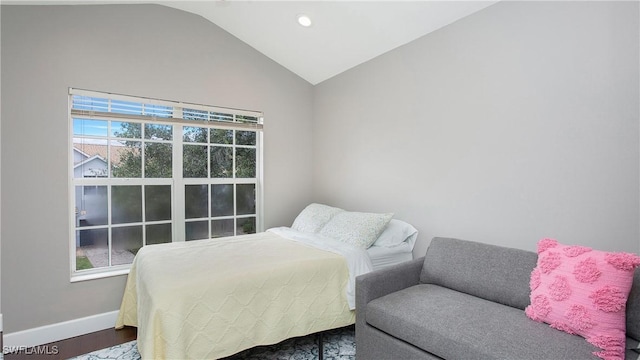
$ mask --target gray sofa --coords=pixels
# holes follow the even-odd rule
[[[360,276],[356,280],[356,360],[384,359],[600,359],[591,353],[599,350],[583,338],[552,329],[548,325],[531,320],[523,313],[530,296],[529,281],[531,272],[536,265],[537,253],[456,239],[434,238],[425,257]],[[627,348],[637,347],[640,339],[640,269],[636,269],[633,286],[627,304]],[[640,354],[632,350],[627,350],[626,359],[639,359]]]

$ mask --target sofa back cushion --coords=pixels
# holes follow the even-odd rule
[[[530,304],[530,289],[529,284],[531,273],[537,263],[537,254],[529,251],[498,246],[463,240],[447,238],[434,238],[428,248],[420,278],[421,283],[439,285],[485,299],[524,310]]]
[[[633,283],[627,300],[626,309],[626,335],[640,342],[640,268],[636,268],[634,275]]]

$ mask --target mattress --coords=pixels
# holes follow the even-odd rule
[[[370,258],[374,270],[376,270],[414,259],[413,258],[412,247],[409,243],[404,242],[396,246],[390,247],[386,247],[372,246],[367,249],[367,252]]]
[[[367,251],[285,228],[260,233],[227,238],[146,246],[139,251],[130,270],[116,327],[138,326],[138,349],[143,359],[179,358],[184,359],[221,358],[255,346],[273,344],[289,338],[350,325],[355,322],[354,301],[355,277],[372,269]]]

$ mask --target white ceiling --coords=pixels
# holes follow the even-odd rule
[[[264,0],[242,1],[225,0],[173,1],[72,1],[40,1],[18,0],[14,1],[0,1],[4,4],[57,4],[156,3],[197,14],[214,23],[265,55],[314,85],[369,60],[493,4],[500,0],[485,1],[481,0],[465,1],[449,0],[379,1],[338,1],[274,1]],[[307,14],[314,23],[306,29],[296,22],[299,14]]]
[[[163,1],[159,3],[203,16],[270,58],[311,83],[316,84],[413,40],[493,4],[498,1],[294,1]],[[312,20],[312,25],[307,29],[297,23],[298,14],[307,14]]]

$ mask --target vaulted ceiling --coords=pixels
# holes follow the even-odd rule
[[[159,2],[165,5],[198,14],[211,21],[312,84],[316,84],[375,57],[493,4],[498,1],[422,1],[181,1]],[[303,14],[309,16],[312,22],[310,27],[302,27],[296,18]]]
[[[331,1],[277,1],[261,0],[245,1],[223,0],[142,1],[102,0],[33,1],[29,0],[0,1],[3,4],[112,4],[155,3],[197,14],[214,23],[265,55],[311,83],[316,84],[402,45],[407,43],[493,4],[500,0],[446,1],[425,0],[403,1],[362,1],[335,0]],[[311,26],[303,27],[298,22],[298,16],[305,14],[311,19]]]

